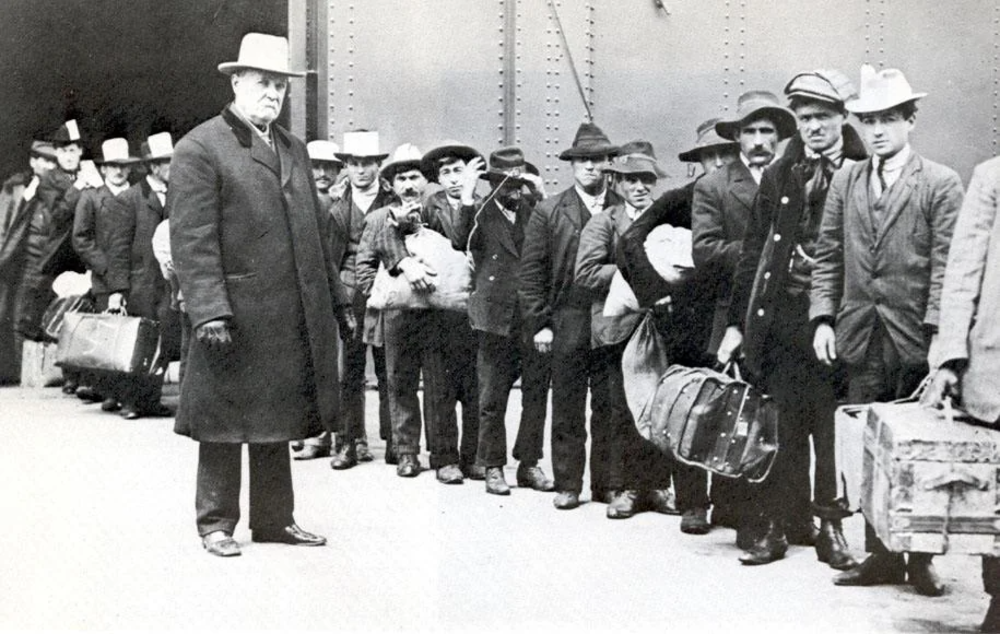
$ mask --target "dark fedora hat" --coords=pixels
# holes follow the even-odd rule
[[[446,157],[454,157],[459,159],[466,163],[476,157],[481,157],[480,153],[470,146],[466,145],[454,140],[446,140],[437,144],[424,154],[421,160],[423,171],[431,181],[437,182],[438,178],[438,164],[440,160]]]
[[[520,176],[525,172],[535,175],[539,175],[539,170],[532,164],[526,161],[520,148],[510,146],[497,149],[490,154],[488,169],[479,175],[482,180],[498,181],[506,179],[526,184],[529,182]]]
[[[621,148],[621,152],[604,171],[619,174],[647,174],[657,178],[664,177],[668,174],[662,169],[656,159],[655,152],[650,142],[643,140],[637,140],[624,144]]]
[[[568,160],[601,156],[616,156],[621,148],[612,144],[603,131],[595,124],[588,122],[584,122],[579,127],[571,147],[559,154],[558,158],[562,160]]]
[[[793,113],[785,107],[781,106],[777,97],[771,92],[758,90],[754,90],[741,94],[738,99],[736,118],[731,120],[720,120],[715,126],[716,131],[721,137],[736,141],[739,137],[740,129],[749,122],[763,118],[770,119],[776,127],[780,139],[789,138],[797,132],[797,122]]]
[[[696,132],[697,136],[695,146],[677,155],[680,161],[687,162],[700,162],[703,151],[713,148],[730,148],[737,149],[737,142],[721,137],[716,131],[715,126],[721,120],[718,118],[711,118],[701,123],[698,127]]]

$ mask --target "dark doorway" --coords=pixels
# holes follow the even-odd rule
[[[101,141],[112,136],[127,136],[134,154],[148,134],[164,131],[173,132],[175,140],[202,121],[219,112],[232,96],[226,78],[215,70],[219,62],[235,60],[242,35],[249,31],[287,35],[288,0],[4,0],[0,28],[0,74],[6,81],[0,96],[0,111],[5,114],[0,142],[0,175],[5,176],[27,167],[27,151],[32,137],[53,129],[69,118],[77,118],[88,151],[99,151]]]

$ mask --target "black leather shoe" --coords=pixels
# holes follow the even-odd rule
[[[458,465],[452,465],[446,465],[437,469],[436,472],[436,479],[443,484],[462,484],[464,481],[464,476]]]
[[[349,469],[357,465],[358,461],[355,447],[353,443],[347,442],[340,448],[332,458],[330,464],[331,468],[335,470],[344,470]]]
[[[130,406],[125,406],[122,410],[120,414],[123,419],[128,420],[135,420],[140,418],[141,416],[140,412],[136,409]]]
[[[757,515],[743,518],[737,530],[736,537],[736,546],[743,551],[747,551],[751,549],[755,543],[762,539],[768,529],[768,522],[763,518]]]
[[[300,546],[322,546],[326,544],[327,538],[304,531],[294,523],[286,527],[273,529],[258,529],[252,531],[252,542],[260,542],[281,543]]]
[[[591,502],[609,504],[612,500],[617,491],[605,489],[597,489],[591,488]]]
[[[421,467],[418,457],[414,454],[400,454],[398,457],[397,472],[397,476],[410,478],[415,477],[419,474]]]
[[[502,496],[510,495],[510,488],[505,479],[503,467],[490,467],[485,469],[485,488],[487,493]]]
[[[606,509],[606,517],[609,519],[624,519],[631,518],[638,511],[640,495],[638,491],[632,490],[624,490],[617,493],[608,505]]]
[[[143,417],[169,417],[173,416],[172,410],[168,407],[158,402],[138,408]]]
[[[739,557],[740,562],[745,565],[765,565],[781,559],[785,556],[788,548],[788,542],[780,522],[772,521],[763,537],[755,543],[752,547]]]
[[[370,462],[374,460],[374,457],[369,447],[366,439],[360,438],[355,441],[355,452],[358,462]]]
[[[113,398],[107,398],[102,401],[101,406],[101,410],[105,412],[114,412],[118,411],[123,408],[120,402]]]
[[[460,468],[465,478],[472,480],[481,481],[485,480],[486,467],[472,463],[465,463],[460,465]]]
[[[786,537],[790,545],[805,546],[811,547],[816,545],[819,534],[819,530],[811,518],[807,518],[790,525],[786,526]]]
[[[979,631],[986,633],[996,633],[1000,632],[1000,597],[993,596],[991,600],[989,607],[983,621],[980,626]]]
[[[202,537],[202,544],[204,549],[210,554],[221,557],[232,557],[241,555],[241,550],[237,542],[228,533],[221,531],[214,531]]]
[[[701,507],[685,510],[683,513],[680,525],[680,530],[686,534],[701,535],[707,534],[711,528],[707,518],[707,509]]]
[[[904,583],[906,571],[905,561],[903,555],[898,553],[878,553],[869,555],[859,566],[834,576],[834,585],[843,586],[895,585]]]
[[[519,465],[516,472],[516,480],[518,487],[529,488],[538,491],[547,492],[555,490],[555,484],[551,479],[547,478],[542,468],[536,465],[522,462]]]
[[[935,597],[944,595],[945,587],[936,572],[933,562],[933,555],[926,553],[908,553],[907,572],[908,581],[921,595]]]
[[[821,523],[818,536],[815,542],[815,547],[817,558],[820,562],[826,563],[832,568],[839,570],[849,570],[859,565],[850,554],[846,539],[843,534],[841,520],[829,520],[823,519]]]
[[[68,395],[74,395],[78,387],[78,383],[74,381],[66,381],[62,387],[62,393]]]
[[[676,501],[673,489],[655,489],[646,492],[646,503],[650,510],[661,514],[678,515],[679,511],[676,507]]]
[[[76,396],[82,400],[89,402],[95,402],[103,400],[103,397],[95,390],[91,387],[87,386],[79,386],[75,392]]]
[[[301,461],[329,457],[331,453],[331,449],[329,446],[312,444],[305,444],[298,450],[293,452],[292,455],[293,459]]]
[[[561,510],[572,510],[580,506],[579,493],[572,491],[562,491],[557,494],[553,501],[555,508]]]

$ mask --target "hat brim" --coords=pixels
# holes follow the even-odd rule
[[[918,100],[926,96],[929,93],[913,93],[902,98],[898,98],[885,100],[860,98],[845,103],[845,109],[852,114],[865,114],[879,112],[891,109],[908,102]]]
[[[434,148],[428,151],[421,159],[422,167],[423,171],[432,181],[437,182],[437,162],[442,158],[448,156],[453,156],[467,163],[474,158],[478,157],[482,157],[481,153],[469,146],[461,145],[447,145]]]
[[[615,156],[620,152],[620,147],[612,144],[603,144],[590,147],[582,148],[569,148],[558,155],[558,158],[565,161],[606,156]]]
[[[763,118],[772,119],[776,127],[780,139],[791,138],[797,131],[798,125],[794,114],[785,108],[770,106],[766,106],[755,109],[738,120],[720,121],[715,126],[716,133],[720,136],[734,141],[738,140],[741,127],[747,122]]]
[[[143,162],[143,159],[135,157],[129,157],[125,159],[98,160],[96,159],[93,161],[95,165],[120,165],[124,166],[137,164]]]
[[[626,165],[622,166],[612,166],[602,170],[607,173],[612,173],[620,175],[639,174],[647,174],[657,178],[665,178],[668,174],[659,165],[655,165],[651,168],[637,167],[630,167]]]
[[[427,175],[422,168],[420,160],[415,159],[390,163],[381,168],[380,173],[381,177],[391,182],[398,173],[415,169],[420,171],[426,177]]]
[[[725,142],[708,144],[703,146],[699,146],[678,154],[678,159],[683,162],[700,162],[702,153],[708,150],[726,148],[732,148],[738,151],[738,143],[734,141],[727,141]]]
[[[306,72],[291,71],[284,69],[268,68],[261,66],[249,65],[237,62],[225,62],[219,64],[217,68],[222,74],[231,75],[236,72],[242,70],[256,70],[288,77],[305,77]]]
[[[314,157],[310,156],[310,161],[315,162],[332,163],[342,167],[344,166],[344,162],[335,156],[323,157]]]
[[[172,159],[173,153],[172,151],[171,153],[160,155],[144,157],[142,159],[143,162],[154,162],[168,160]]]
[[[500,170],[492,169],[488,169],[479,175],[480,179],[492,182],[501,181],[505,179],[513,181],[517,181],[525,185],[530,184],[530,181],[522,177],[508,174]],[[524,164],[524,169],[526,172],[536,176],[540,175],[538,168],[527,160]]]
[[[352,158],[357,159],[369,159],[380,163],[386,159],[389,155],[388,153],[382,154],[366,155],[346,153],[341,152],[339,153],[335,153],[334,156],[345,163]]]

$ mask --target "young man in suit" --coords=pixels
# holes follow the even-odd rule
[[[591,391],[591,452],[590,467],[592,499],[608,502],[607,478],[609,409],[607,398],[607,357],[590,347],[590,297],[572,282],[580,233],[593,215],[601,213],[620,201],[620,197],[608,189],[604,170],[618,151],[599,127],[591,123],[582,123],[578,130],[572,146],[559,155],[560,160],[571,162],[575,184],[538,205],[527,225],[519,275],[519,298],[524,327],[523,335],[531,341],[538,352],[551,355],[551,367],[560,369],[552,375],[552,455],[556,489],[555,508],[564,510],[578,508],[586,459],[586,401],[588,385]]]
[[[522,410],[512,457],[519,461],[516,476],[517,486],[550,492],[555,486],[537,464],[543,455],[543,442],[550,377],[548,358],[540,353],[523,337],[523,320],[518,309],[517,285],[526,225],[533,210],[527,190],[535,186],[530,176],[537,177],[537,168],[525,160],[520,148],[506,147],[491,153],[488,170],[483,170],[481,160],[466,167],[473,179],[484,178],[492,184],[491,192],[477,207],[474,227],[469,238],[469,253],[475,267],[472,292],[469,299],[469,319],[479,338],[477,369],[479,384],[479,418],[478,461],[485,467],[486,493],[508,496],[510,488],[504,476],[507,454],[505,419],[510,391],[516,379],[521,376]],[[475,179],[465,183],[474,187]]]
[[[835,175],[826,199],[812,274],[809,317],[815,326],[813,345],[817,358],[825,364],[844,363],[848,379],[848,401],[856,403],[892,400],[910,395],[928,373],[928,351],[938,330],[940,293],[954,224],[963,199],[962,182],[954,171],[916,154],[909,142],[919,100],[926,93],[915,93],[901,71],[892,68],[880,71],[864,67],[860,96],[844,105],[859,118],[863,135],[873,154],[872,158],[855,164]],[[908,563],[900,553],[890,553],[878,539],[871,526],[866,524],[866,549],[872,553],[862,564],[835,577],[836,585],[868,585],[903,582],[905,575],[921,594],[938,597],[944,589],[933,568],[932,555],[911,552]]]

